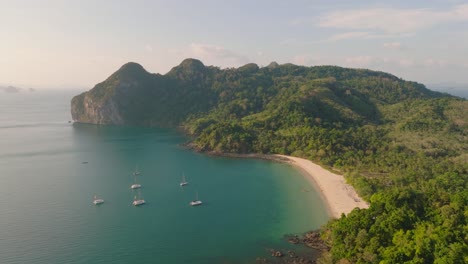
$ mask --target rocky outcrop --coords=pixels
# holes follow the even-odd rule
[[[135,125],[169,127],[175,127],[190,114],[209,110],[212,106],[216,99],[212,91],[206,88],[205,81],[209,71],[200,60],[186,59],[179,65],[175,67],[166,75],[152,74],[146,71],[141,65],[131,62],[124,65],[103,82],[99,83],[91,90],[73,98],[71,104],[72,117],[75,122],[96,124]]]
[[[121,125],[125,124],[124,120],[120,114],[119,109],[114,99],[115,98],[110,98],[102,103],[99,103],[93,100],[92,96],[87,93],[81,95],[76,97],[72,101],[72,107],[71,111],[72,117],[75,122],[83,123],[104,124],[114,124]]]
[[[145,86],[153,76],[149,73],[139,64],[130,62],[124,65],[107,79],[103,82],[98,84],[91,90],[74,97],[71,103],[71,111],[72,117],[75,122],[85,123],[102,124],[106,125],[109,124],[123,125],[128,123],[123,113],[131,102],[135,99],[135,95],[140,96],[144,96],[144,94],[140,95],[140,86]]]

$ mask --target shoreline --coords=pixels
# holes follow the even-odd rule
[[[369,206],[356,192],[354,188],[351,185],[347,184],[343,176],[336,174],[325,169],[309,160],[290,156],[275,154],[271,155],[263,154],[237,154],[231,153],[205,152],[205,154],[222,157],[235,158],[247,158],[267,160],[289,164],[298,169],[320,195],[326,207],[328,214],[331,218],[340,218],[342,213],[346,215],[355,208],[368,208]]]

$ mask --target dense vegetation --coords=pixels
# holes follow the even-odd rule
[[[127,64],[88,93],[98,103],[114,98],[127,124],[170,126],[181,125],[193,138],[192,147],[204,151],[247,153],[279,153],[307,158],[326,166],[341,170],[361,195],[372,203],[368,210],[355,210],[347,216],[331,221],[323,230],[322,235],[332,249],[322,261],[348,263],[468,263],[468,168],[467,164],[468,150],[468,101],[428,90],[421,84],[405,81],[387,73],[330,66],[302,67],[290,64],[280,65],[273,63],[263,69],[254,64],[248,64],[242,67],[222,70],[216,67],[205,67],[200,61],[188,59],[165,75],[149,74],[138,64]],[[74,98],[75,108],[82,112],[81,104],[84,94]]]

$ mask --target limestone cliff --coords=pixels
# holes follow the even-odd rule
[[[135,98],[142,97],[146,95],[141,90],[145,89],[151,82],[153,76],[144,70],[142,66],[136,63],[127,63],[103,82],[98,84],[91,90],[81,94],[73,98],[71,104],[71,109],[72,117],[75,122],[99,124],[114,124],[119,125],[128,124],[132,124],[130,113],[127,109],[129,105],[135,105]]]
[[[94,102],[92,97],[88,93],[84,93],[78,96],[77,96],[72,99],[72,112],[71,110],[72,117],[75,122],[87,123],[100,124],[114,124],[121,125],[125,124],[125,123],[119,112],[119,110],[113,98],[111,98],[101,103]]]
[[[206,77],[206,68],[200,61],[193,59],[186,59],[179,66],[175,67],[166,75],[150,74],[140,65],[136,63],[127,63],[103,82],[98,84],[91,90],[73,98],[71,104],[72,117],[75,122],[99,124],[136,125],[171,127],[176,126],[191,113],[208,110],[214,100],[210,100],[210,92],[204,84]]]

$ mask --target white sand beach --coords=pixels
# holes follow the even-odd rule
[[[300,170],[311,183],[320,193],[323,199],[326,204],[329,215],[334,218],[340,218],[342,213],[347,214],[357,207],[360,208],[368,208],[369,204],[360,197],[352,186],[346,183],[344,176],[333,173],[325,169],[309,160],[285,155],[245,154],[223,153],[212,152],[207,154],[235,158],[249,158],[269,160],[291,164]]]
[[[287,159],[290,163],[303,171],[309,179],[320,192],[327,205],[330,215],[335,218],[339,218],[342,213],[347,214],[357,207],[360,208],[368,208],[369,205],[361,198],[358,195],[352,186],[346,183],[344,177],[341,175],[335,174],[308,160],[300,158],[282,155],[272,155],[283,159]]]

